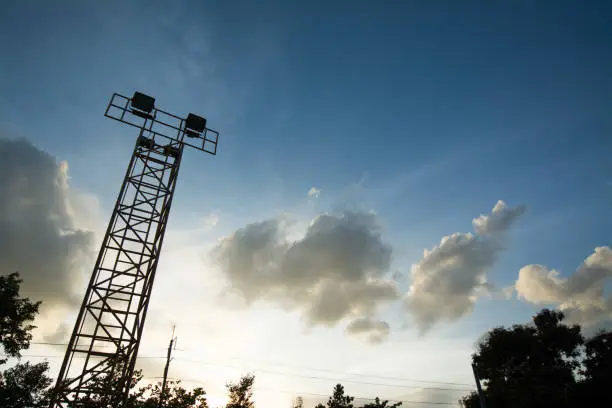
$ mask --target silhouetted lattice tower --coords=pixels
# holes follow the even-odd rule
[[[170,209],[184,147],[188,146],[215,155],[219,133],[207,128],[205,119],[191,113],[184,119],[155,107],[155,99],[136,91],[131,99],[114,93],[107,107],[105,116],[138,128],[139,135],[95,264],[92,275],[75,324],[49,408],[82,406],[79,402],[94,394],[102,397],[114,407],[122,403],[127,396],[136,360]],[[113,388],[95,388],[96,378],[116,378]]]

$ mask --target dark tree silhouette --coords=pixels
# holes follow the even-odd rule
[[[300,396],[298,396],[294,401],[292,407],[295,408],[303,408],[303,398]]]
[[[585,343],[585,353],[584,366],[581,372],[584,378],[580,392],[581,400],[586,402],[585,405],[598,406],[612,406],[612,395],[609,388],[612,383],[612,332],[600,332]]]
[[[19,291],[22,281],[20,278],[19,273],[15,272],[7,276],[0,276],[0,342],[4,349],[5,354],[10,357],[20,357],[20,351],[28,348],[32,337],[31,331],[36,327],[32,323],[38,313],[41,302],[33,302],[29,299],[20,297]],[[0,360],[0,364],[5,363],[6,359]]]
[[[248,374],[243,376],[238,383],[228,383],[226,386],[228,393],[229,402],[226,406],[226,408],[254,408],[253,395],[253,387],[255,378],[253,374]]]
[[[83,408],[103,408],[119,406],[121,397],[117,385],[119,385],[121,364],[120,362],[111,362],[116,368],[112,371],[117,374],[97,377],[91,388],[103,390],[106,392],[94,393],[80,399],[79,402]],[[166,386],[164,396],[163,408],[207,408],[206,394],[203,388],[199,387],[189,391],[180,386],[180,381],[169,381]],[[128,400],[125,405],[121,405],[122,408],[159,408],[161,389],[161,383],[151,384],[144,387],[136,388],[138,384],[142,379],[142,371],[136,370],[130,384],[130,392]]]
[[[189,391],[180,386],[180,381],[168,381],[165,387],[163,408],[207,408],[206,393],[203,388],[199,387]],[[140,400],[136,402],[136,408],[158,408],[161,391],[161,383],[157,383],[140,389],[137,396],[148,395],[143,400],[140,396]]]
[[[605,385],[606,384],[612,384],[612,370],[609,369],[612,367],[612,332],[601,332],[586,342],[584,369],[583,373],[588,381],[597,384]]]
[[[551,407],[560,408],[581,406],[589,402],[600,406],[603,401],[611,401],[606,388],[612,379],[612,333],[601,333],[585,342],[579,325],[570,326],[563,323],[565,315],[561,312],[544,309],[533,317],[533,324],[515,325],[510,328],[499,327],[491,330],[480,344],[476,353],[472,356],[472,360],[483,383],[486,400],[491,407],[500,408],[520,407],[529,408]],[[465,408],[480,408],[479,399],[477,393],[471,393],[460,401]]]
[[[354,397],[346,395],[344,388],[341,384],[337,384],[334,388],[332,396],[328,399],[327,406],[329,408],[352,408],[354,407],[353,403]]]
[[[111,360],[110,363],[113,368],[110,372],[112,374],[101,374],[92,381],[90,388],[98,391],[95,391],[78,399],[78,406],[85,408],[103,408],[120,406],[124,397],[120,389],[121,380],[122,362],[119,360]],[[143,396],[145,389],[136,390],[136,386],[142,378],[142,372],[136,369],[129,385],[130,393],[128,400],[122,408],[138,408],[143,401]]]
[[[345,395],[344,385],[338,384],[334,387],[332,395],[328,400],[326,406],[320,403],[315,406],[315,408],[354,408],[354,396]],[[397,402],[390,404],[388,400],[382,400],[377,396],[373,402],[365,404],[362,408],[397,408],[401,406],[403,402]]]
[[[389,401],[387,400],[381,401],[379,397],[376,397],[374,402],[372,403],[365,404],[362,408],[397,408],[401,406],[403,402],[396,402],[392,404],[389,405]]]
[[[22,364],[18,364],[0,374],[0,406],[4,408],[22,408],[43,407],[48,405],[48,387],[52,384],[52,379],[46,375],[49,368],[48,362],[33,364],[27,362]]]
[[[22,281],[18,273],[13,273],[6,276],[0,276],[0,340],[6,357],[21,357],[20,351],[28,349],[32,338],[31,332],[35,327],[32,323],[37,315],[41,302],[33,302],[29,299],[20,296],[20,288]],[[47,362],[36,364],[20,363],[0,373],[0,407],[7,408],[27,408],[43,406],[48,402],[48,388],[52,381],[46,374],[49,367]],[[0,365],[7,362],[8,358],[0,358]]]

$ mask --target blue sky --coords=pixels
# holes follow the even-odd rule
[[[610,244],[612,192],[611,44],[612,8],[609,2],[541,1],[484,2],[480,1],[339,1],[131,2],[23,1],[3,4],[0,19],[0,128],[5,135],[29,138],[38,147],[70,165],[71,186],[98,198],[103,219],[109,214],[136,135],[101,115],[113,91],[129,95],[136,89],[157,97],[157,105],[177,114],[200,113],[221,133],[218,156],[213,158],[191,151],[184,161],[171,222],[180,228],[190,225],[192,217],[218,213],[220,234],[288,210],[308,216],[340,206],[347,200],[376,211],[384,227],[384,236],[393,246],[393,268],[405,272],[446,234],[471,231],[471,219],[490,211],[499,199],[511,206],[524,205],[528,209],[512,233],[507,248],[489,276],[499,286],[513,285],[521,266],[540,263],[570,275],[596,247]],[[439,331],[438,336],[475,338],[493,325],[525,321],[538,307],[515,300],[478,303],[474,314]],[[321,197],[309,206],[305,193],[314,186],[321,190]]]

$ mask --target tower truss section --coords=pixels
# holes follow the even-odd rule
[[[91,276],[66,352],[49,408],[84,406],[89,399],[102,400],[114,407],[120,406],[127,397],[132,378],[168,220],[184,148],[188,146],[215,155],[217,150],[218,132],[207,128],[205,119],[191,113],[184,119],[155,107],[155,99],[136,91],[131,99],[119,94],[113,95],[106,109],[105,116],[139,129],[133,152]],[[101,379],[112,382],[111,387],[100,387]]]

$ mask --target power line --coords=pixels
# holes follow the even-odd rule
[[[447,388],[435,387],[424,387],[365,382],[345,379],[339,380],[333,378],[312,376],[294,373],[287,373],[263,369],[253,370],[263,372],[281,375],[291,375],[300,377],[361,384],[388,386],[400,388],[413,388],[429,390],[448,391],[461,391],[468,392],[472,389]],[[285,393],[294,395],[298,395],[318,397],[329,397],[329,395],[316,393],[287,390],[261,387],[255,387],[254,391],[267,391]],[[396,400],[389,399],[388,402],[401,402],[407,404],[444,405],[456,405],[456,403],[437,401]],[[175,358],[177,360],[186,361],[204,365],[219,366],[224,366],[234,368],[241,368],[237,366],[204,362],[203,361]],[[178,381],[185,383],[196,383],[202,385],[207,386],[208,384],[200,380],[173,378],[168,378],[169,380]],[[23,354],[24,357],[43,358],[60,358],[64,356],[55,355],[37,355]],[[162,359],[167,358],[164,356],[138,356],[139,359]],[[357,399],[368,400],[374,400],[374,398],[359,396],[353,396]],[[157,380],[163,377],[143,377],[144,380]]]
[[[62,343],[44,342],[30,342],[30,345],[44,345],[61,346],[68,346],[68,343]]]
[[[404,388],[436,390],[447,391],[472,391],[472,389],[447,388],[439,387],[435,387],[415,386],[395,384],[388,384],[355,380],[347,379],[343,379],[339,380],[336,378],[316,376],[294,373],[290,373],[265,369],[254,369],[255,372],[262,372],[272,374],[294,376],[306,378],[345,382],[369,385],[388,386],[400,388]],[[224,364],[215,364],[202,361],[179,358],[175,358],[175,360],[214,366],[223,366],[231,368],[241,368],[234,365]]]
[[[291,376],[313,379],[368,385],[393,387],[401,389],[418,389],[438,391],[458,391],[469,392],[473,389],[434,387],[398,384],[390,384],[347,379],[342,379],[309,375],[305,374],[284,372],[266,369],[255,369],[252,371],[276,375]],[[205,362],[205,361],[180,358],[174,358],[175,360],[216,367],[221,367],[241,369],[243,368],[235,365]],[[24,354],[25,357],[40,358],[59,358],[63,356],[45,355],[34,355]],[[162,359],[167,358],[164,356],[138,356],[138,359]],[[73,358],[86,358],[84,357],[76,356]]]
[[[333,374],[336,374],[369,378],[385,380],[391,380],[411,382],[427,384],[438,384],[454,386],[470,386],[473,384],[454,382],[432,381],[394,376],[385,376],[372,374],[354,373],[341,372],[327,369],[285,365],[286,364],[273,363],[277,366],[295,370],[315,371]],[[223,364],[212,363],[188,359],[176,358],[178,360],[188,361],[202,364],[223,366]],[[241,357],[229,356],[230,359],[240,360],[248,362],[259,363],[263,363],[260,361]],[[30,344],[47,345],[65,346],[68,344],[60,343],[51,343],[39,342]],[[189,350],[177,348],[176,351],[184,352],[188,352]],[[225,364],[225,366],[232,368],[242,368],[240,367]],[[264,371],[267,369],[260,369],[258,371]],[[430,387],[430,389],[434,389],[436,387]],[[452,390],[456,390],[458,388],[452,388]],[[355,380],[351,380],[351,382],[356,382]],[[423,389],[428,387],[419,387]],[[441,388],[441,390],[446,390],[445,388]]]
[[[328,373],[363,377],[376,378],[386,380],[393,380],[408,381],[420,383],[438,384],[460,386],[472,386],[468,383],[448,382],[420,380],[403,377],[391,376],[384,376],[372,374],[351,373],[336,371],[328,369],[314,368],[286,365],[284,364],[274,363],[274,365],[291,369],[324,372]],[[260,361],[239,357],[230,357],[230,359],[240,360],[248,362],[260,363]],[[184,349],[177,349],[177,351],[187,351]]]

